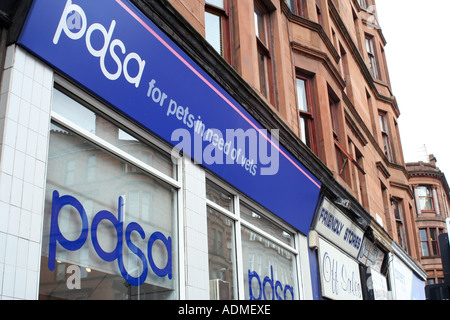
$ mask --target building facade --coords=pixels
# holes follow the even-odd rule
[[[5,299],[236,299],[247,300],[332,299],[423,299],[426,274],[419,262],[422,258],[415,223],[415,203],[403,157],[397,122],[400,112],[391,90],[384,50],[386,43],[376,17],[373,1],[293,0],[173,0],[25,1],[3,1],[0,57],[2,62],[1,86],[0,259],[0,296]]]
[[[427,274],[427,285],[444,284],[444,275],[439,242],[439,234],[448,233],[445,219],[449,218],[449,187],[444,173],[440,171],[436,164],[437,161],[435,155],[429,155],[429,163],[423,162],[406,163],[406,167],[410,175],[410,182],[413,189],[416,201],[416,206],[417,214],[415,219],[416,223],[417,232],[421,250],[421,262]]]

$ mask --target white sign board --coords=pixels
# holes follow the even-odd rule
[[[395,300],[411,300],[412,284],[412,280],[413,274],[411,270],[398,258],[394,255],[392,264],[393,278],[393,289],[395,296]]]
[[[363,300],[362,289],[359,267],[357,262],[323,239],[319,238],[319,261],[320,279],[322,294],[325,297],[336,300]]]
[[[368,288],[369,290],[373,290],[374,300],[388,300],[388,294],[387,281],[385,276],[384,276],[380,273],[374,270],[369,268],[370,270],[371,275],[369,279],[367,281]]]
[[[356,259],[362,244],[363,235],[363,231],[340,211],[335,205],[325,198],[319,211],[315,226],[315,230],[324,237]]]

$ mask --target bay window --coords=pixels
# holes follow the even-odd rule
[[[440,254],[439,242],[438,240],[439,234],[443,232],[443,229],[435,228],[421,228],[423,229],[419,229],[419,233],[421,246],[422,250],[422,256],[425,257],[439,256]]]
[[[435,211],[433,197],[432,190],[430,186],[418,186],[417,189],[417,193],[421,212],[422,211]]]

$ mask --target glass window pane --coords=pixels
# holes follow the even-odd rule
[[[431,254],[429,253],[428,240],[427,229],[420,229],[419,232],[421,243],[422,251],[422,255],[424,256],[428,256]]]
[[[299,110],[303,111],[308,112],[309,110],[307,102],[306,89],[306,82],[303,80],[298,78],[296,79],[297,87],[297,96],[298,106]]]
[[[426,210],[433,211],[434,209],[433,205],[432,198],[428,197],[420,197],[420,204],[421,210]]]
[[[430,196],[431,196],[431,192],[430,188],[429,188],[425,186],[421,186],[417,187],[417,188],[419,196],[425,196],[423,197]]]
[[[401,221],[402,221],[402,212],[401,205],[398,201],[394,201],[393,206],[394,204],[394,212],[396,220]]]
[[[258,52],[258,62],[259,70],[260,86],[260,90],[262,94],[266,97],[268,97],[268,86],[267,69],[266,62],[267,60],[265,55],[260,49]]]
[[[302,117],[300,117],[300,122],[301,138],[302,142],[303,142],[309,147],[311,147],[310,137],[308,123],[308,119],[306,119]]]
[[[223,52],[222,47],[222,34],[221,17],[217,15],[213,14],[209,12],[205,12],[205,37],[207,41],[211,44],[218,53],[222,55]]]
[[[423,241],[427,241],[427,233],[426,229],[420,229],[420,240]]]
[[[294,238],[293,234],[287,231],[278,225],[273,222],[263,215],[257,212],[245,204],[241,202],[240,205],[240,213],[242,218],[256,227],[266,232],[277,239],[288,245],[293,246],[294,244]]]
[[[218,7],[224,9],[224,0],[206,0],[205,3]]]
[[[207,180],[206,187],[206,193],[207,199],[215,203],[225,209],[231,212],[234,212],[233,198],[232,194],[219,187],[213,183]]]
[[[208,240],[209,273],[210,287],[210,298],[213,300],[226,300],[237,299],[237,291],[235,271],[236,269],[234,230],[234,221],[208,206],[207,210]]]
[[[176,178],[176,165],[172,162],[171,157],[155,148],[141,142],[133,136],[122,130],[104,118],[95,113],[65,94],[60,91],[55,89],[53,92],[52,110],[75,124],[126,152],[170,177]]]
[[[244,280],[244,287],[245,295],[244,299],[249,300],[289,300],[298,299],[295,255],[277,245],[271,241],[247,228],[243,227],[241,231]]]
[[[439,256],[439,253],[438,242],[434,242],[436,241],[432,242],[432,248],[434,257],[435,256]]]
[[[422,248],[422,255],[426,257],[426,256],[430,256],[429,252],[428,245],[426,242],[422,242],[421,244]]]
[[[178,295],[177,274],[177,190],[117,157],[108,153],[60,126],[53,124],[51,128],[44,216],[40,293],[41,299],[85,299],[108,300],[141,299],[176,299]],[[66,274],[76,272],[80,275],[79,290],[71,290],[74,284],[68,281]],[[66,168],[74,172],[70,186],[64,182]],[[85,174],[89,167],[95,164],[95,180]],[[78,242],[79,246],[72,247],[65,243],[62,236],[73,243]],[[158,241],[151,240],[154,235]]]
[[[91,133],[96,134],[96,117],[95,113],[85,107],[73,99],[58,90],[53,90],[52,112],[53,111],[63,116],[87,131]]]
[[[431,228],[429,229],[430,235],[430,237],[432,249],[432,253],[434,256],[438,256],[439,255],[438,240],[437,230],[433,228]]]
[[[385,121],[383,116],[381,115],[379,115],[379,117],[380,127],[382,132],[386,132],[385,127]]]
[[[295,4],[294,0],[285,0],[285,1],[291,12],[295,13]]]
[[[255,29],[256,35],[262,43],[266,45],[267,43],[265,17],[264,15],[255,3],[254,19],[255,17]]]
[[[366,49],[370,56],[371,55],[373,54],[373,47],[372,40],[368,38],[364,39],[366,40]]]

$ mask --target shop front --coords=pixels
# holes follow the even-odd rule
[[[40,299],[156,299],[160,300],[181,299],[294,300],[312,298],[307,237],[319,198],[322,183],[277,141],[278,131],[267,131],[232,95],[226,91],[151,20],[129,0],[33,1],[17,46],[9,47],[11,54],[45,67],[52,97],[42,108],[47,108],[49,117],[40,121],[47,144],[43,215],[38,295]],[[352,229],[352,241],[344,240],[352,247],[361,246],[362,235]],[[333,250],[326,250],[338,259],[348,259]],[[356,283],[351,283],[353,295],[361,291]],[[327,249],[326,240],[321,240],[321,250]],[[350,273],[359,271],[351,266]]]
[[[320,296],[323,298],[335,300],[363,300],[363,284],[361,280],[359,263],[357,259],[364,239],[364,232],[355,222],[350,219],[340,210],[336,204],[326,197],[324,197],[317,213],[310,236],[310,248],[314,250],[318,265],[318,281]]]
[[[323,198],[316,214],[309,237],[309,247],[311,251],[311,275],[313,286],[313,293],[316,299],[347,300],[425,300],[425,284],[426,274],[418,264],[374,221],[364,226],[350,205],[339,199],[332,200],[330,195],[326,194]]]

